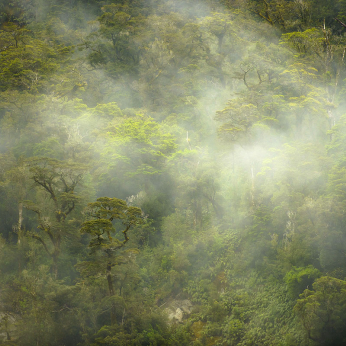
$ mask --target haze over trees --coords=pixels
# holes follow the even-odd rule
[[[339,345],[346,345],[346,108],[346,1],[298,0],[103,0],[0,0],[0,344],[18,346],[126,346],[152,346]]]

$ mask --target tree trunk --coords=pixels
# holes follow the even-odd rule
[[[23,203],[21,202],[19,202],[18,207],[18,239],[18,245],[20,244],[21,240],[21,236],[22,236],[21,232],[23,219]]]
[[[58,255],[55,253],[53,253],[52,256],[53,259],[52,272],[56,280],[58,277]]]
[[[112,266],[111,262],[108,262],[107,265],[107,277],[109,292],[110,296],[114,295],[114,289],[112,280],[111,271]]]
[[[21,249],[22,230],[23,216],[23,202],[19,202],[18,207],[18,223],[17,228],[18,226],[17,233],[18,238],[17,243],[19,251],[19,255],[18,262],[19,271],[21,271],[22,254]]]
[[[113,285],[111,271],[112,267],[112,263],[108,261],[107,266],[107,275],[106,273],[107,278],[109,293],[110,296],[112,296],[115,294]],[[112,302],[111,313],[111,324],[114,325],[115,325],[116,320],[115,311],[115,307],[114,302]]]

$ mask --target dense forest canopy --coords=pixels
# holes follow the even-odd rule
[[[101,346],[145,346],[346,345],[346,340],[346,24],[346,0],[0,0],[0,262],[0,344],[18,346]]]

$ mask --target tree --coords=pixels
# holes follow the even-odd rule
[[[89,203],[86,210],[86,214],[89,220],[84,222],[80,230],[82,234],[89,234],[91,238],[89,246],[91,249],[91,255],[101,251],[101,257],[97,258],[96,262],[85,262],[78,265],[83,271],[88,272],[92,267],[97,268],[99,272],[105,272],[107,280],[109,296],[114,298],[115,294],[112,273],[112,267],[118,264],[120,260],[115,255],[117,251],[124,247],[129,240],[127,232],[133,227],[143,222],[142,212],[139,208],[127,205],[125,201],[116,198],[102,197],[95,202]],[[112,221],[121,221],[125,228],[122,232],[124,239],[123,241],[111,236],[115,231]],[[111,323],[115,324],[115,305],[113,300],[111,312]]]
[[[346,334],[343,326],[346,322],[346,316],[345,312],[346,304],[346,282],[332,277],[324,276],[315,281],[312,286],[313,290],[306,289],[301,295],[294,308],[294,310],[301,320],[308,337],[311,340],[317,345],[344,345],[346,341]]]
[[[0,49],[1,53],[0,60],[0,91],[11,90],[26,91],[35,94],[42,92],[47,88],[49,79],[61,66],[67,56],[71,53],[72,48],[57,44],[52,42],[48,43],[39,37],[35,37],[35,32],[26,27],[22,27],[17,24],[12,23],[8,23],[0,31]]]
[[[99,138],[107,140],[104,147],[101,147],[101,158],[104,168],[100,170],[102,181],[100,187],[102,192],[104,188],[104,183],[108,184],[112,180],[114,192],[124,198],[130,195],[135,195],[141,190],[146,193],[160,181],[164,175],[168,179],[166,173],[165,166],[168,159],[173,153],[177,146],[175,138],[168,127],[155,121],[154,119],[137,113],[136,117],[116,118],[113,120],[99,132]]]
[[[53,259],[52,270],[56,279],[58,276],[58,263],[61,252],[61,246],[69,237],[73,237],[75,220],[70,217],[81,201],[81,197],[78,194],[78,188],[81,183],[86,167],[79,164],[59,161],[54,159],[34,158],[27,163],[30,164],[31,178],[38,189],[36,202],[28,201],[24,201],[24,207],[36,213],[38,226],[41,233],[33,232],[29,232],[32,237],[41,243],[47,253]]]

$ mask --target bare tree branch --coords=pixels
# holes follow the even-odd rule
[[[335,20],[339,22],[342,26],[346,28],[346,24],[345,24],[338,19],[339,18],[334,18]]]

